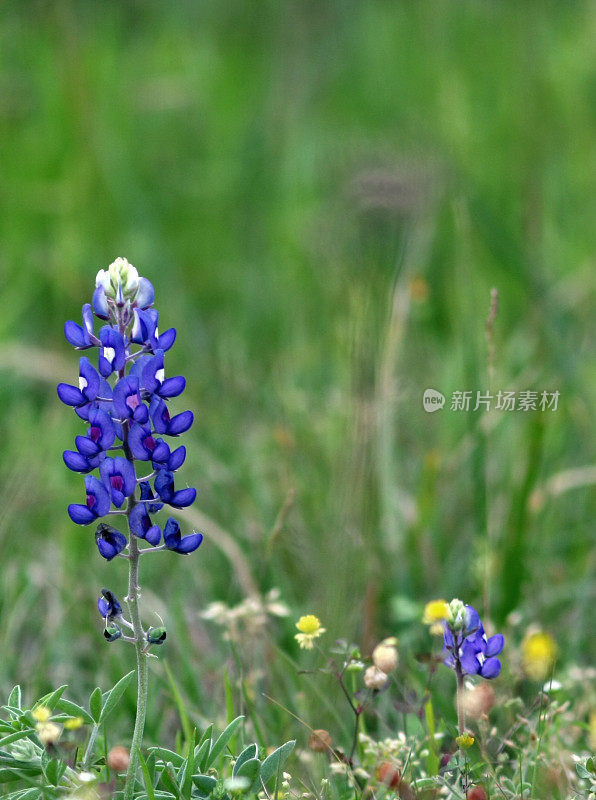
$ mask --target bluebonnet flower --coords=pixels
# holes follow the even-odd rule
[[[177,521],[173,518],[169,518],[164,528],[163,534],[166,548],[182,554],[189,554],[198,548],[202,542],[204,536],[200,533],[194,532],[186,536],[182,537],[180,531],[180,527]]]
[[[190,410],[171,415],[167,404],[185,391],[186,381],[182,375],[166,377],[165,354],[176,341],[176,329],[170,328],[160,335],[158,328],[159,312],[153,308],[154,290],[150,282],[123,258],[98,271],[91,304],[86,302],[82,310],[82,326],[70,320],[64,326],[66,340],[78,350],[97,349],[95,366],[87,356],[80,357],[78,386],[62,383],[57,386],[58,397],[87,423],[86,430],[75,437],[75,449],[63,451],[63,461],[70,470],[85,475],[86,502],[68,505],[68,516],[78,525],[97,523],[95,539],[99,554],[108,562],[120,556],[128,560],[131,585],[136,586],[139,556],[155,548],[186,555],[197,549],[204,537],[199,533],[182,536],[178,522],[169,517],[163,529],[151,519],[163,509],[164,503],[179,509],[191,505],[197,496],[194,488],[175,489],[174,474],[184,463],[187,454],[184,445],[171,449],[166,439],[184,434],[193,425],[194,415]],[[138,602],[135,591],[126,598],[132,620],[124,619],[121,604],[111,591],[104,588],[96,606],[107,623],[103,634],[109,642],[121,638],[147,646],[164,642],[165,628],[144,630],[138,612],[132,613]],[[126,517],[130,536],[103,521],[108,514],[121,514]],[[150,462],[154,471],[143,478],[137,476],[136,462]],[[130,629],[135,636],[124,636],[115,620]],[[103,322],[96,336],[94,330],[94,316]],[[139,549],[138,539],[144,539],[152,547]]]
[[[128,543],[125,535],[113,527],[105,523],[100,523],[96,530],[95,536],[96,542],[100,555],[109,561],[122,552],[127,547]]]
[[[497,656],[502,652],[504,644],[504,637],[500,634],[487,637],[478,613],[473,607],[454,599],[449,606],[449,613],[444,624],[443,661],[449,667],[457,671],[459,669],[463,675],[479,675],[484,678],[491,679],[495,678],[500,674],[501,664]]]
[[[97,604],[101,617],[107,620],[112,620],[118,617],[122,614],[122,608],[120,603],[114,594],[109,589],[102,588],[101,595],[98,599]]]

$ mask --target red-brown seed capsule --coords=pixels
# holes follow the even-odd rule
[[[130,758],[128,750],[122,746],[114,746],[109,752],[107,758],[107,762],[110,769],[119,773],[126,771],[130,762]]]

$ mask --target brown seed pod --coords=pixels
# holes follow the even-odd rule
[[[110,769],[119,773],[126,771],[130,762],[130,758],[128,750],[122,746],[114,746],[109,752],[107,758],[107,762]]]
[[[394,765],[387,761],[381,763],[377,769],[377,777],[380,782],[393,789],[397,788],[401,782],[401,773]]]
[[[467,791],[466,796],[467,800],[487,800],[487,795],[485,790],[482,786],[478,785],[471,788]]]
[[[315,729],[309,738],[308,747],[315,752],[326,752],[331,748],[332,742],[332,738],[329,732],[324,729]]]

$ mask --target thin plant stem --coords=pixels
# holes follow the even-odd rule
[[[464,701],[464,677],[463,672],[459,658],[456,658],[455,665],[455,669],[457,681],[457,691],[456,695],[458,724],[458,733],[461,737],[465,732],[465,727],[466,723]]]
[[[82,764],[83,769],[88,769],[99,731],[99,724],[94,724],[91,731],[85,752],[83,757]]]

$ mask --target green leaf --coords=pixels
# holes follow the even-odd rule
[[[143,774],[144,784],[147,794],[148,800],[156,800],[152,777],[148,765],[139,748],[137,750],[139,757],[141,769]]]
[[[7,745],[11,743],[32,735],[32,729],[27,730],[19,731],[8,735],[0,739],[0,746]]]
[[[153,754],[164,763],[171,762],[175,767],[179,768],[184,762],[184,757],[177,753],[166,748],[158,747],[149,747],[149,752]]]
[[[213,765],[224,751],[228,743],[234,734],[235,731],[245,718],[243,716],[239,716],[230,723],[218,738],[211,749],[205,767],[202,769],[207,769]]]
[[[22,710],[22,698],[21,689],[20,685],[16,685],[10,693],[8,698],[7,705],[17,708],[19,711]]]
[[[100,716],[99,723],[103,723],[109,714],[114,710],[123,694],[128,687],[134,674],[134,669],[121,678],[108,693],[102,708]]]
[[[56,702],[55,707],[73,717],[81,716],[87,724],[93,724],[94,721],[90,714],[82,707],[71,701],[61,698]]]
[[[3,800],[39,800],[40,796],[40,792],[39,788],[31,788],[17,791],[3,797]]]
[[[37,701],[33,707],[33,711],[41,706],[46,706],[51,711],[53,710],[60,699],[63,693],[67,689],[67,684],[64,684],[53,691],[45,695]]]
[[[208,756],[210,751],[211,743],[210,739],[196,746],[194,751],[195,759],[195,763],[200,769],[204,768],[201,766]]]
[[[215,777],[207,775],[193,775],[193,782],[202,797],[208,797],[215,788],[217,784],[217,781]]]
[[[59,782],[63,775],[66,769],[66,764],[58,759],[52,758],[44,765],[44,774],[48,782],[53,786],[58,786]]]
[[[257,744],[251,744],[242,751],[238,757],[235,763],[233,770],[233,774],[234,776],[238,774],[238,771],[244,762],[256,758],[257,754]]]
[[[192,776],[194,771],[195,763],[194,747],[190,747],[190,752],[183,766],[179,775],[178,781],[181,788],[181,793],[184,800],[191,800]],[[197,731],[194,731],[191,739],[193,742]]]
[[[283,766],[296,744],[296,740],[290,740],[278,748],[265,759],[262,764],[260,777],[265,784],[275,775],[280,774]]]
[[[161,774],[161,780],[164,785],[168,791],[172,792],[177,800],[180,800],[180,794],[179,789],[174,779],[173,774],[173,763],[168,763],[165,767]]]
[[[255,790],[256,787],[260,786],[260,782],[259,779],[262,765],[258,758],[253,758],[245,761],[238,770],[234,772],[234,777],[246,777],[251,783],[250,790]]]
[[[91,715],[95,723],[99,724],[100,719],[102,710],[102,692],[100,688],[96,687],[93,691],[90,696],[89,705]]]

